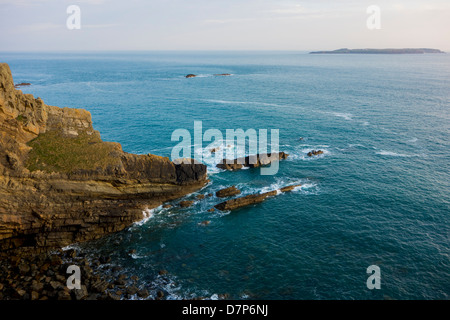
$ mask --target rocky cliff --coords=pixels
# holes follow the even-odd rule
[[[143,211],[201,188],[207,181],[206,166],[197,163],[187,164],[173,162],[166,158],[154,155],[137,155],[124,152],[119,144],[101,141],[99,132],[93,129],[90,112],[80,109],[62,108],[46,105],[42,100],[15,88],[9,65],[0,62],[0,251],[21,247],[49,248],[65,246],[72,243],[98,238],[108,233],[120,231],[134,222],[143,218]]]

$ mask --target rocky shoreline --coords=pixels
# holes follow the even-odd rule
[[[82,109],[61,108],[47,105],[40,99],[16,89],[9,66],[0,62],[0,300],[78,300],[165,299],[167,294],[162,287],[169,283],[167,271],[161,270],[158,276],[163,284],[155,286],[139,283],[137,275],[127,275],[120,267],[111,265],[109,257],[90,257],[75,249],[61,249],[73,244],[98,239],[108,234],[118,232],[145,217],[145,212],[160,205],[169,206],[168,202],[179,199],[178,206],[184,209],[193,205],[194,200],[183,200],[184,196],[199,190],[208,183],[206,165],[192,161],[179,161],[151,154],[137,155],[124,152],[118,143],[102,141],[99,131],[94,130],[90,113]],[[232,171],[247,167],[254,168],[268,165],[273,161],[285,160],[289,154],[281,152],[274,154],[259,154],[228,161],[224,159],[217,167]],[[232,210],[264,201],[266,198],[278,194],[277,190],[266,193],[229,199],[208,210]],[[81,289],[70,289],[66,283],[69,277],[68,266],[79,266],[81,274]],[[216,192],[217,198],[227,198],[240,195],[241,191],[233,186]],[[197,200],[212,196],[197,195]],[[281,192],[290,191],[297,186],[291,186]],[[200,223],[206,227],[210,222],[206,220]]]
[[[145,211],[201,189],[208,182],[206,165],[193,162],[180,163],[157,155],[140,155],[124,152],[120,144],[102,140],[99,132],[94,129],[90,112],[84,109],[62,108],[45,104],[43,100],[22,92],[18,87],[30,85],[26,83],[15,84],[8,64],[0,62],[0,300],[75,300],[160,299],[164,298],[164,292],[155,288],[137,287],[137,277],[125,275],[118,270],[110,270],[107,256],[89,259],[80,252],[59,249],[72,244],[93,240],[122,230],[145,217]],[[66,284],[68,276],[67,267],[72,264],[80,267],[82,288],[69,290]]]
[[[162,287],[169,283],[167,270],[159,270],[161,287],[139,283],[139,278],[135,275],[127,274],[123,268],[110,264],[110,257],[102,256],[93,259],[76,249],[64,249],[59,249],[46,252],[39,252],[27,250],[16,251],[12,253],[0,252],[0,300],[166,300],[167,294]],[[78,266],[81,272],[80,277],[81,289],[71,289],[67,286],[67,282],[72,273],[67,271],[70,265]]]

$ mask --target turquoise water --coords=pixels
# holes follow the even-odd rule
[[[190,208],[152,209],[149,218],[121,232],[81,246],[89,255],[111,255],[111,263],[139,276],[139,285],[163,288],[168,299],[202,297],[215,298],[222,294],[235,299],[448,299],[450,294],[449,190],[450,126],[450,55],[310,55],[298,52],[148,52],[144,53],[29,54],[2,53],[0,61],[10,63],[15,82],[32,82],[23,91],[41,97],[49,105],[85,108],[92,113],[95,128],[101,132],[103,140],[120,142],[126,152],[169,155],[176,142],[170,141],[174,129],[183,128],[193,132],[194,120],[203,121],[203,130],[217,128],[225,134],[225,129],[280,129],[280,150],[290,154],[275,176],[261,176],[258,168],[229,173],[217,170],[211,157],[205,159],[211,182],[202,190],[185,198],[192,199],[198,194],[211,193],[234,184],[246,194],[272,190],[295,183],[304,185],[290,193],[280,194],[260,204],[228,213],[206,212],[221,200],[215,197],[199,200]],[[366,268],[375,264],[381,269],[381,290],[368,290]],[[305,156],[311,149],[321,149],[325,154],[312,158]],[[198,78],[184,79],[188,73],[198,74]],[[231,73],[231,77],[214,77],[218,73]],[[212,221],[206,227],[200,223],[206,220]],[[167,270],[167,274],[159,275],[159,270]]]

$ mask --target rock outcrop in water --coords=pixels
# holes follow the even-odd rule
[[[22,86],[29,86],[32,84],[30,83],[17,83],[19,84],[16,84],[15,83],[14,88],[18,88]]]
[[[222,162],[216,165],[218,168],[226,170],[238,170],[244,167],[256,168],[257,167],[268,165],[272,162],[281,160],[286,159],[289,155],[284,152],[280,152],[277,154],[270,154],[272,153],[264,154],[260,154],[234,159],[223,159]]]
[[[221,198],[228,197],[240,194],[242,192],[234,186],[229,187],[224,189],[222,189],[216,192],[216,196]]]
[[[224,201],[216,205],[215,204],[215,208],[222,211],[226,211],[238,209],[246,206],[263,202],[267,198],[272,196],[276,196],[278,194],[278,190],[273,190],[273,191],[257,194],[253,194]],[[283,193],[293,191],[296,187],[301,187],[300,183],[295,185],[287,186],[280,189],[279,191]]]
[[[201,188],[207,181],[206,166],[198,163],[177,163],[156,155],[137,155],[124,152],[119,143],[101,141],[99,132],[93,129],[90,112],[81,109],[61,108],[47,105],[40,99],[15,89],[10,69],[6,63],[0,63],[0,250],[22,247],[31,247],[45,249],[64,246],[72,243],[98,238],[106,234],[118,231],[143,218],[143,209],[157,207],[164,202],[178,198]]]
[[[322,154],[325,153],[321,150],[313,150],[307,153],[308,158],[309,157],[310,157]]]
[[[277,191],[275,190],[276,191],[272,191],[260,194],[254,194],[241,197],[233,199],[231,199],[215,205],[215,208],[220,210],[223,211],[233,210],[250,205],[262,202],[268,197],[277,195]]]

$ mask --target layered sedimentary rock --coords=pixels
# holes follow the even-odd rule
[[[177,163],[156,155],[137,155],[124,152],[119,143],[101,141],[99,132],[93,129],[90,112],[81,109],[61,108],[47,105],[40,99],[15,89],[10,69],[7,64],[0,63],[0,250],[26,246],[45,248],[67,245],[76,242],[98,238],[108,233],[119,231],[143,217],[143,210],[154,207],[192,192],[202,187],[207,181],[206,166],[198,163]]]
[[[267,197],[277,195],[278,192],[275,190],[273,191],[272,191],[260,194],[253,194],[225,201],[216,205],[215,204],[215,208],[220,210],[223,211],[233,210],[253,204],[259,203],[264,201]]]
[[[289,155],[284,152],[279,152],[272,154],[271,153],[263,154],[252,155],[245,157],[234,159],[223,159],[220,164],[219,162],[216,166],[221,169],[230,170],[235,171],[243,168],[244,167],[248,167],[253,168],[268,165],[272,162],[281,160],[286,159]]]
[[[221,198],[228,197],[240,194],[242,192],[234,186],[229,187],[224,189],[222,189],[216,192],[216,196]]]
[[[215,208],[223,211],[233,210],[241,208],[250,205],[259,203],[264,201],[267,197],[274,196],[278,194],[278,190],[273,190],[273,191],[257,194],[253,194],[224,201],[216,205],[215,204]],[[295,184],[297,185],[292,185],[281,188],[279,191],[283,193],[292,191],[296,188],[301,186],[301,184]]]

